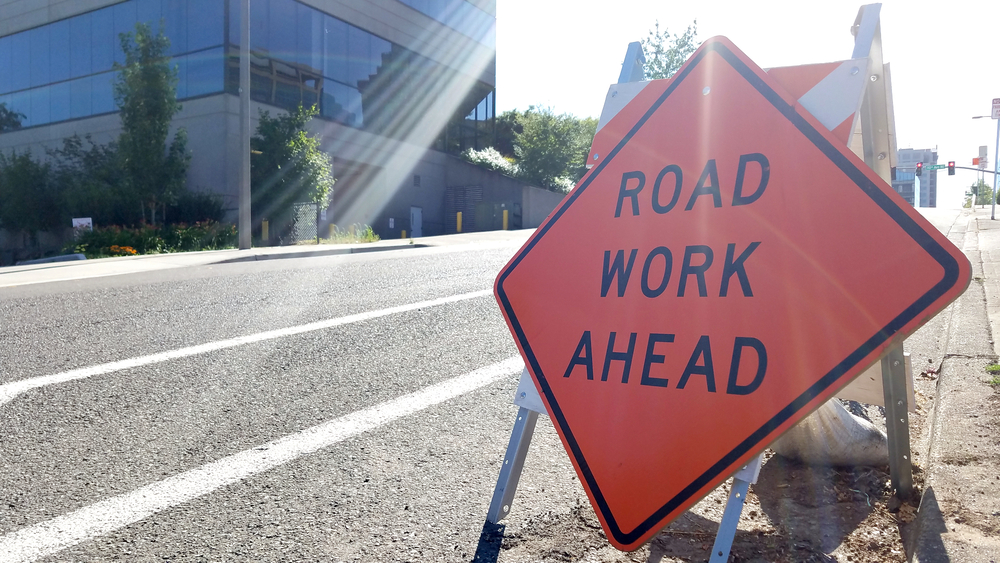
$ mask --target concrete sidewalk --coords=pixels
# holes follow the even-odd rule
[[[278,246],[253,248],[248,250],[226,250],[157,254],[88,260],[57,262],[11,266],[0,268],[0,287],[7,287],[141,272],[213,264],[269,260],[273,259],[339,255],[416,248],[427,245],[409,238],[354,244]]]
[[[382,240],[370,243],[262,247],[245,250],[224,250],[159,254],[0,267],[0,287],[8,287],[110,276],[186,267],[269,260],[354,254],[433,247],[457,247],[482,248],[522,244],[533,233],[534,229],[464,233],[411,239],[398,239]]]
[[[905,532],[904,542],[913,562],[1000,562],[1000,391],[989,384],[992,376],[986,373],[986,366],[997,363],[997,347],[993,336],[1000,322],[1000,220],[990,220],[990,209],[963,210],[948,236],[964,252],[972,264],[973,280],[966,292],[942,314],[948,316],[942,345],[943,357],[922,445],[915,448],[914,456],[922,461],[924,489],[916,520]]]

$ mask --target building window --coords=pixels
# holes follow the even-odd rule
[[[469,113],[455,118],[448,125],[438,148],[447,152],[459,153],[467,149],[481,150],[493,145],[495,141],[495,91],[486,87],[470,91],[469,100],[465,105],[473,107]]]
[[[115,111],[112,85],[115,79],[114,64],[124,62],[118,34],[134,31],[137,22],[148,22],[156,32],[162,20],[164,33],[171,41],[170,52],[178,69],[177,96],[182,99],[222,92],[223,39],[225,0],[131,0],[0,38],[0,101],[9,108],[25,115],[22,126],[27,127],[92,116]]]

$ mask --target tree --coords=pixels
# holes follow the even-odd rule
[[[665,27],[661,33],[658,20],[654,29],[649,31],[649,36],[641,42],[646,61],[644,67],[645,78],[649,80],[670,78],[694,52],[701,43],[696,41],[697,31],[697,20],[694,20],[681,35],[675,34],[671,35]]]
[[[53,180],[60,194],[61,207],[69,217],[91,217],[96,225],[117,225],[124,226],[141,224],[144,216],[144,204],[136,192],[128,187],[117,144],[112,141],[105,145],[95,143],[89,135],[81,139],[78,135],[63,139],[63,148],[47,151],[53,163]]]
[[[330,157],[319,148],[320,140],[307,134],[303,128],[318,111],[314,106],[308,109],[299,106],[297,110],[286,115],[271,117],[269,112],[260,110],[257,130],[251,141],[251,206],[255,231],[259,228],[262,220],[266,218],[276,227],[278,233],[292,224],[292,204],[306,201],[318,203],[322,207],[328,206],[332,192],[334,181]]]
[[[0,153],[0,222],[0,227],[15,233],[22,234],[34,238],[39,231],[46,231],[58,227],[60,222],[57,197],[53,184],[49,165],[35,161],[28,152],[21,153],[13,152],[8,156]]]
[[[22,121],[27,117],[21,113],[8,108],[5,103],[0,103],[0,133],[18,129],[22,126]]]
[[[978,180],[976,183],[972,184],[969,190],[966,194],[966,202],[965,207],[970,207],[973,205],[987,205],[993,203],[993,192],[992,187],[982,180]]]
[[[154,35],[148,23],[137,23],[134,33],[120,33],[121,47],[125,57],[124,65],[116,63],[117,76],[114,86],[115,101],[119,108],[123,130],[117,143],[127,186],[142,203],[143,221],[148,208],[150,222],[156,224],[156,210],[160,210],[162,219],[166,205],[173,203],[185,187],[185,177],[190,158],[186,150],[186,132],[182,129],[177,131],[168,149],[167,139],[172,118],[181,108],[176,99],[177,69],[169,64],[169,40],[161,31]]]
[[[522,128],[520,123],[521,113],[515,109],[506,111],[497,116],[495,122],[495,139],[494,147],[498,152],[507,157],[515,158],[515,144],[516,134],[521,132]]]
[[[536,108],[532,106],[519,117],[520,132],[515,132],[514,147],[521,178],[530,183],[554,191],[568,191],[586,172],[586,159],[596,131],[597,120],[593,118],[579,119],[569,114],[556,115],[551,108]]]

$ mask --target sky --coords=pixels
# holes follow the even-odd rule
[[[617,81],[628,43],[646,38],[656,22],[672,33],[680,33],[696,19],[699,41],[718,35],[725,36],[762,68],[849,60],[854,47],[850,29],[863,3],[856,1],[761,0],[757,1],[703,0],[676,1],[616,0],[612,2],[549,0],[497,0],[497,112],[540,105],[581,117],[599,117],[609,85]],[[893,0],[881,3],[881,29],[884,61],[890,64],[898,148],[937,148],[939,164],[954,159],[959,166],[970,166],[981,145],[987,146],[991,164],[994,160],[998,120],[971,118],[990,114],[992,98],[1000,98],[1000,0],[954,0],[943,2]],[[958,207],[967,188],[976,181],[976,172],[958,170],[954,177],[938,172],[938,207]]]

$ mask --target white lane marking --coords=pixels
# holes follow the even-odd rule
[[[115,276],[137,272],[115,272],[113,273],[80,275],[69,277],[25,281],[21,282],[13,282],[7,283],[7,280],[0,279],[0,288],[9,288],[49,283],[53,283],[106,277]],[[159,271],[167,268],[161,268],[154,270],[147,271]],[[7,275],[15,275],[15,273],[11,273]]]
[[[55,374],[30,378],[0,385],[0,407],[26,391],[52,385],[109,373],[196,355],[247,344],[345,325],[400,313],[462,301],[490,295],[492,290],[483,290],[456,295],[321,321],[193,346],[170,351],[77,369]]]
[[[437,404],[479,389],[520,371],[524,367],[521,358],[516,356],[474,371],[430,386],[423,389],[295,433],[254,448],[240,452],[119,496],[112,497],[50,520],[33,525],[0,537],[0,563],[25,563],[54,554],[64,549],[109,533],[244,479],[293,461],[301,457]]]

